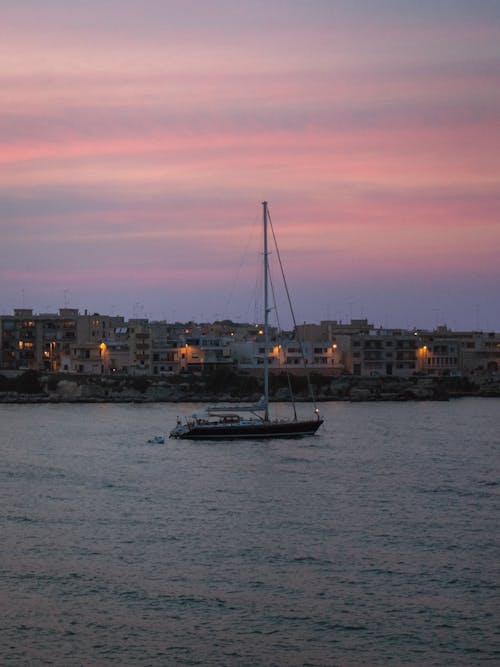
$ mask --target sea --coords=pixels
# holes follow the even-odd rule
[[[0,405],[0,665],[5,666],[165,666],[272,667],[445,666],[500,665],[500,399],[462,398],[446,402],[320,403],[325,423],[315,436],[302,439],[207,443],[168,439],[177,418],[199,411],[202,406],[182,404],[108,404]],[[147,442],[156,435],[166,435],[164,445]]]

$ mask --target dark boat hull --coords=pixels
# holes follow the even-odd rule
[[[192,424],[180,433],[172,436],[181,439],[200,440],[259,439],[286,437],[301,437],[314,435],[319,427],[324,422],[320,419],[313,420],[284,422],[257,422],[253,424]]]

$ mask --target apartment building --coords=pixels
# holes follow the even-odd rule
[[[44,314],[34,315],[32,309],[15,309],[12,316],[0,316],[0,369],[12,369],[16,370],[27,369],[52,371],[61,369],[61,359],[70,354],[71,346],[77,339],[78,309],[63,308],[56,314]]]
[[[368,333],[355,333],[351,336],[339,336],[339,343],[344,351],[345,368],[348,373],[359,376],[385,376],[408,377],[417,372],[417,347],[418,343],[413,333],[395,329],[373,329]]]
[[[445,326],[440,326],[431,332],[419,332],[418,364],[420,372],[433,375],[456,375],[460,374],[469,375],[477,373],[497,373],[500,369],[500,334],[493,332],[456,332],[449,329]]]
[[[59,370],[76,373],[105,374],[115,367],[121,367],[123,362],[127,364],[129,360],[121,359],[117,361],[113,357],[120,348],[119,342],[115,341],[115,331],[127,331],[124,318],[120,316],[113,316],[101,315],[97,313],[89,314],[85,311],[83,315],[77,315],[76,340],[62,356]]]

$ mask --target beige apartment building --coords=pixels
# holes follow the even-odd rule
[[[53,371],[61,369],[61,360],[67,358],[70,354],[71,346],[77,341],[78,310],[68,308],[60,309],[58,314],[44,314],[34,315],[32,309],[15,309],[12,316],[0,316],[0,370],[5,369],[18,370],[27,369]]]
[[[485,373],[497,373],[500,369],[500,333],[490,332],[453,332],[444,325],[431,332],[420,332],[419,337],[418,359],[420,372],[433,375],[469,375]]]

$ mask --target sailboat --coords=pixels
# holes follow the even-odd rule
[[[217,406],[208,408],[204,416],[200,417],[194,415],[183,422],[178,418],[176,425],[170,434],[171,438],[198,440],[213,440],[299,437],[314,435],[323,422],[318,409],[314,410],[314,417],[304,420],[298,420],[295,410],[293,419],[271,420],[269,412],[269,295],[268,203],[263,201],[263,234],[264,250],[263,254],[264,292],[264,327],[263,331],[264,341],[264,394],[259,404],[247,406]],[[243,416],[245,412],[251,414]]]

